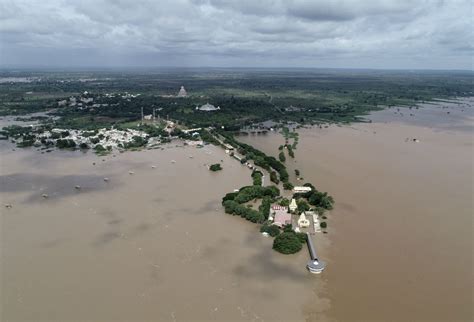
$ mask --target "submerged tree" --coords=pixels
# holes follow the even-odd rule
[[[283,232],[276,237],[273,244],[273,249],[281,253],[286,254],[292,254],[297,252],[301,250],[302,248],[302,244],[300,240],[294,232]]]
[[[213,171],[216,172],[214,171],[218,171],[222,170],[222,168],[220,164],[218,163],[214,164],[212,164],[209,168],[209,170]]]

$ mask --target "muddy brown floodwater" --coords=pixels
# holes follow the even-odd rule
[[[250,171],[232,159],[219,148],[208,146],[202,149],[169,145],[165,150],[151,150],[98,157],[92,153],[57,151],[41,154],[33,149],[13,149],[3,140],[1,147],[1,321],[45,320],[70,321],[125,321],[242,320],[246,321],[305,320],[302,306],[317,303],[322,308],[329,307],[323,297],[315,294],[313,287],[308,287],[308,281],[317,282],[304,268],[308,257],[306,251],[293,256],[283,256],[271,250],[272,240],[261,235],[256,225],[224,213],[220,203],[223,195],[251,182]],[[223,160],[223,171],[213,173],[205,166]],[[5,208],[4,204],[12,204],[12,209]]]
[[[189,320],[242,321],[369,321],[472,320],[472,198],[473,162],[472,101],[450,106],[441,113],[439,106],[416,110],[409,120],[394,109],[374,113],[373,123],[301,130],[295,160],[287,160],[291,172],[298,167],[305,179],[336,198],[336,208],[330,213],[328,235],[318,234],[315,239],[319,255],[328,262],[327,270],[318,276],[306,272],[307,251],[286,257],[271,250],[272,240],[258,233],[259,226],[224,213],[219,202],[224,194],[251,182],[249,170],[232,160],[219,148],[208,146],[202,149],[169,145],[163,150],[152,150],[99,157],[91,153],[57,151],[42,154],[34,149],[13,149],[8,142],[0,141],[1,245],[1,321],[43,320],[48,321],[184,321]],[[239,138],[275,156],[283,138],[278,134]],[[216,173],[208,171],[206,165],[221,161],[225,170]]]
[[[472,268],[473,250],[473,168],[474,100],[470,98],[455,104],[426,105],[419,109],[388,109],[371,115],[372,123],[307,129],[301,130],[295,160],[286,158],[290,170],[299,169],[305,181],[314,183],[320,190],[327,191],[336,198],[336,206],[329,216],[327,237],[329,246],[319,248],[320,255],[329,263],[322,276],[326,286],[324,294],[330,304],[327,317],[341,321],[473,321],[473,272]],[[263,136],[240,137],[241,140],[276,156],[278,146],[285,142],[279,133]],[[305,312],[310,320],[317,320],[317,315],[310,309]]]

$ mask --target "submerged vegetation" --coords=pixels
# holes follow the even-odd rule
[[[221,164],[217,163],[215,164],[210,165],[209,170],[214,172],[222,170],[222,168]]]
[[[247,186],[240,189],[239,192],[229,193],[224,196],[222,202],[226,213],[234,215],[238,215],[254,223],[263,223],[268,217],[268,211],[272,199],[279,196],[280,192],[278,188],[274,186],[267,187],[255,186]],[[257,199],[263,199],[262,204],[258,211],[254,210],[243,205],[248,202]]]
[[[276,236],[274,240],[273,249],[281,253],[286,254],[292,254],[298,252],[302,249],[302,243],[295,232],[291,231],[286,231]]]

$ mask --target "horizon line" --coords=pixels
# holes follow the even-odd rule
[[[389,67],[385,68],[371,67],[306,67],[284,66],[279,67],[257,66],[170,66],[156,65],[152,66],[138,65],[122,65],[100,66],[96,65],[72,66],[60,66],[30,65],[8,65],[4,66],[0,65],[0,70],[22,69],[29,70],[39,69],[44,70],[86,70],[90,69],[95,70],[117,70],[124,69],[128,70],[133,69],[240,69],[287,70],[348,70],[371,71],[429,71],[474,72],[474,67],[471,69],[436,68],[393,68]]]

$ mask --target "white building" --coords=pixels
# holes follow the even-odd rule
[[[181,86],[181,87],[178,93],[177,97],[187,97],[187,93],[184,87],[185,86]]]
[[[212,111],[220,110],[220,106],[216,107],[214,105],[207,103],[200,107],[196,106],[196,110],[209,112]]]
[[[295,201],[294,197],[291,201],[291,202],[289,206],[290,211],[293,212],[297,209],[296,199]]]
[[[300,216],[298,220],[298,227],[302,228],[306,228],[310,226],[310,222],[306,217],[305,213],[303,211]]]
[[[313,189],[311,187],[301,186],[295,186],[293,189],[293,193],[304,193],[309,192]]]

